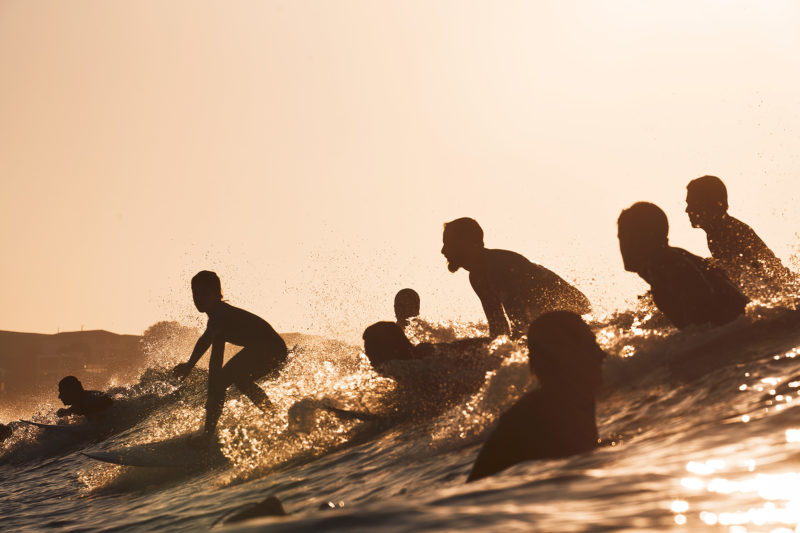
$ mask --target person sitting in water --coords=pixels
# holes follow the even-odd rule
[[[254,382],[268,375],[275,375],[287,361],[288,352],[284,341],[266,321],[254,314],[229,304],[222,299],[221,282],[216,273],[209,271],[201,271],[192,278],[191,285],[194,303],[198,311],[208,315],[207,327],[196,343],[188,362],[177,365],[173,371],[176,376],[185,378],[203,355],[211,347],[209,366],[208,391],[204,436],[214,439],[218,420],[222,412],[227,388],[233,384],[264,412],[272,405],[267,395]],[[243,348],[223,366],[224,347],[227,342]]]
[[[494,474],[522,461],[564,457],[589,451],[598,446],[598,434],[595,418],[595,396],[601,384],[601,369],[605,354],[596,342],[594,334],[578,315],[567,311],[557,311],[544,314],[533,321],[528,330],[529,363],[531,372],[538,378],[539,386],[526,394],[501,416],[497,425],[478,455],[466,482],[471,482]]]
[[[59,417],[63,417],[75,415],[91,417],[100,413],[112,406],[113,400],[107,395],[99,391],[93,390],[85,390],[79,380],[74,376],[66,376],[58,383],[59,395],[59,399],[69,408],[59,408],[55,414]]]
[[[731,321],[743,313],[748,300],[729,280],[721,270],[708,264],[705,260],[683,249],[668,245],[668,221],[664,212],[656,205],[646,202],[638,202],[621,212],[618,221],[618,239],[625,270],[636,273],[650,285],[654,303],[678,329],[710,323],[719,325]]]
[[[460,218],[444,224],[442,253],[445,257],[450,271],[455,272],[462,268],[467,269],[472,287],[480,299],[489,325],[490,337],[495,338],[502,335],[518,337],[524,334],[524,329],[530,321],[546,311],[567,310],[582,314],[590,313],[591,305],[588,299],[576,288],[551,271],[529,261],[521,255],[511,251],[485,248],[483,230],[475,220],[470,218]]]
[[[728,200],[726,186],[719,177],[707,175],[690,181],[687,186],[686,209],[692,227],[703,229],[706,233],[708,247],[716,264],[726,271],[730,279],[744,288],[748,279],[754,277],[762,282],[780,285],[793,275],[781,262],[751,227],[728,214]]]
[[[394,299],[394,310],[397,323],[401,328],[405,328],[408,324],[409,319],[418,317],[420,312],[420,296],[416,291],[410,288],[404,288],[397,293]]]

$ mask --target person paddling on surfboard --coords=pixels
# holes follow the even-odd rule
[[[699,257],[683,249],[670,246],[668,242],[669,223],[665,213],[657,205],[647,202],[638,202],[622,211],[618,219],[618,235],[620,251],[625,270],[637,274],[650,285],[654,303],[678,329],[711,323],[717,325],[725,324],[742,315],[749,300],[731,282],[723,271]]]
[[[58,383],[59,395],[59,399],[68,407],[59,409],[55,414],[59,417],[65,417],[75,415],[84,416],[90,418],[106,410],[113,404],[113,400],[107,395],[99,391],[93,390],[85,390],[79,380],[74,376],[66,376]]]
[[[273,404],[255,381],[269,375],[275,376],[287,361],[288,352],[285,343],[268,322],[254,314],[231,305],[223,300],[220,280],[216,273],[209,271],[201,271],[192,278],[191,285],[194,303],[198,311],[208,315],[207,329],[198,339],[188,362],[177,365],[173,371],[176,376],[185,378],[203,355],[211,347],[205,424],[203,437],[211,439],[215,438],[217,422],[222,412],[227,388],[233,384],[265,413]],[[223,366],[223,359],[225,343],[241,346],[241,350]]]
[[[464,217],[444,224],[442,254],[446,257],[448,270],[454,273],[462,268],[468,271],[470,284],[481,301],[488,322],[491,339],[505,334],[517,339],[524,334],[524,330],[531,321],[544,312],[556,310],[568,310],[580,314],[591,312],[591,303],[581,291],[547,268],[531,262],[520,254],[511,251],[485,248],[483,230],[475,219]]]

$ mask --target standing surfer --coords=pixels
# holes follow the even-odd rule
[[[227,388],[233,384],[264,412],[273,404],[255,381],[268,375],[275,375],[287,361],[287,349],[284,341],[266,321],[254,314],[231,305],[223,301],[220,280],[216,273],[209,271],[201,271],[192,278],[191,285],[194,303],[198,311],[208,315],[207,328],[197,341],[188,362],[177,365],[173,371],[176,376],[186,377],[201,357],[211,347],[209,366],[208,391],[204,437],[214,439],[217,422],[222,412]],[[225,343],[241,346],[241,350],[222,366]]]

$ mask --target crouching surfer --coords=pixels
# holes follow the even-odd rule
[[[59,398],[67,408],[59,408],[56,414],[59,417],[64,417],[76,415],[85,417],[90,420],[98,416],[112,406],[113,402],[112,398],[100,391],[92,390],[85,390],[81,382],[74,376],[66,376],[58,383],[59,394]]]
[[[208,314],[207,330],[198,339],[188,362],[177,365],[173,371],[175,375],[182,378],[186,377],[205,352],[211,347],[205,424],[203,439],[215,440],[217,423],[223,408],[227,388],[234,385],[265,413],[272,405],[266,394],[255,382],[266,376],[275,376],[287,361],[287,349],[285,343],[268,322],[254,314],[231,305],[223,301],[220,280],[216,273],[209,271],[201,271],[192,278],[191,285],[194,303],[199,312]],[[224,347],[227,342],[243,348],[223,366]]]
[[[548,312],[534,320],[528,331],[529,361],[531,371],[538,379],[540,386],[524,396],[504,414],[478,455],[467,481],[473,481],[496,473],[522,461],[539,459],[564,457],[589,451],[598,446],[598,435],[595,418],[595,395],[601,384],[601,368],[605,354],[596,342],[594,334],[578,315],[567,311]]]

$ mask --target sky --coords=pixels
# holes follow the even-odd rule
[[[615,223],[620,210],[639,200],[654,201],[668,213],[671,243],[708,256],[702,231],[691,228],[684,212],[686,182],[704,174],[719,175],[728,185],[731,213],[750,224],[788,265],[795,266],[800,227],[800,3],[788,0],[552,1],[236,1],[57,1],[0,0],[0,211],[3,293],[0,329],[48,333],[85,328],[137,334],[156,321],[172,318],[194,326],[205,322],[192,305],[189,280],[198,269],[216,270],[228,301],[259,314],[281,332],[300,331],[356,341],[367,324],[392,317],[392,295],[405,286],[421,294],[423,316],[436,320],[478,320],[483,313],[463,271],[451,275],[440,253],[442,222],[469,215],[482,223],[487,247],[512,249],[560,274],[586,292],[600,314],[630,305],[647,286],[621,267]]]

